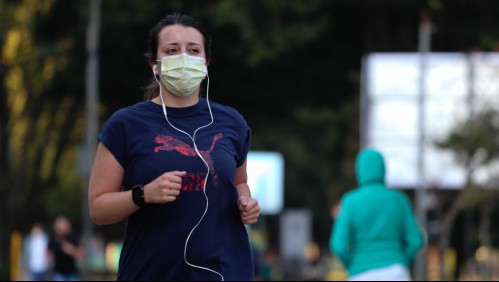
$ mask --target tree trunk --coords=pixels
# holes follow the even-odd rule
[[[458,196],[454,201],[450,209],[445,214],[444,219],[442,225],[442,229],[440,247],[440,256],[442,260],[440,271],[440,280],[449,280],[450,278],[446,275],[445,271],[446,259],[445,254],[446,250],[450,247],[450,236],[453,225],[457,216],[462,209],[463,203],[462,199],[464,194],[461,191]],[[455,266],[458,267],[458,265]]]
[[[466,173],[465,186],[460,190],[458,195],[452,204],[450,208],[445,214],[444,219],[442,225],[442,229],[440,249],[440,253],[442,260],[440,271],[440,278],[443,280],[449,280],[450,278],[446,276],[445,271],[446,260],[445,253],[450,246],[450,237],[452,228],[455,221],[459,213],[465,205],[468,193],[464,193],[470,189],[472,189],[471,184],[471,177],[473,173],[473,170],[471,165],[473,153],[470,153],[470,157],[467,158],[465,163]],[[457,260],[455,267],[459,267]]]

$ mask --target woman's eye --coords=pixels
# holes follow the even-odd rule
[[[199,54],[200,53],[199,49],[191,49],[190,52],[194,54]]]
[[[167,49],[166,52],[168,54],[173,54],[177,52],[177,50],[175,49]]]

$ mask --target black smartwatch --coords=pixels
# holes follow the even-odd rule
[[[140,184],[133,187],[132,188],[132,197],[133,201],[137,206],[142,207],[146,206],[145,200],[144,197],[144,188],[142,184]]]

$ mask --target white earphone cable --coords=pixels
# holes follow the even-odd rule
[[[194,132],[192,136],[187,132],[176,127],[169,121],[162,93],[162,89],[161,85],[154,72],[154,79],[158,82],[160,89],[160,94],[159,94],[162,104],[163,113],[167,122],[171,127],[180,132],[188,136],[192,140],[194,148],[197,154],[201,159],[205,165],[207,169],[206,177],[205,178],[203,187],[203,191],[206,201],[206,206],[204,211],[200,219],[197,223],[191,230],[189,233],[184,246],[184,261],[189,265],[196,268],[206,270],[214,273],[220,276],[223,282],[224,278],[222,274],[209,268],[196,265],[193,264],[188,261],[186,256],[188,243],[192,234],[204,218],[207,212],[209,204],[209,200],[206,191],[206,187],[209,175],[210,169],[207,161],[203,158],[198,149],[195,141],[195,137],[198,130],[208,127],[212,124],[214,120],[209,101],[209,77],[207,74],[207,84],[206,99],[211,119],[211,120],[208,124],[198,127]],[[153,70],[156,69],[156,64]]]

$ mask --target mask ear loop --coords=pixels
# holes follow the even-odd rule
[[[160,90],[160,94],[159,94],[162,104],[163,113],[167,122],[171,127],[180,132],[188,136],[193,142],[194,148],[197,154],[201,159],[207,168],[207,172],[204,180],[203,191],[206,201],[206,206],[204,211],[200,219],[197,223],[192,229],[189,233],[184,246],[184,261],[192,267],[209,271],[218,275],[221,277],[222,281],[224,281],[224,278],[222,274],[218,272],[208,268],[192,264],[193,263],[188,262],[186,255],[187,253],[187,246],[191,236],[194,231],[199,225],[204,218],[207,212],[209,204],[209,200],[206,191],[206,187],[209,175],[209,166],[206,160],[202,156],[199,151],[195,142],[195,136],[198,130],[205,128],[211,125],[214,120],[211,108],[209,101],[209,77],[207,73],[207,85],[206,98],[211,120],[208,124],[199,127],[194,131],[193,136],[182,130],[174,126],[169,120],[167,116],[167,112],[162,93],[162,89],[161,84],[157,78],[155,72],[157,68],[157,65],[154,65],[153,69],[154,77],[159,86]]]

